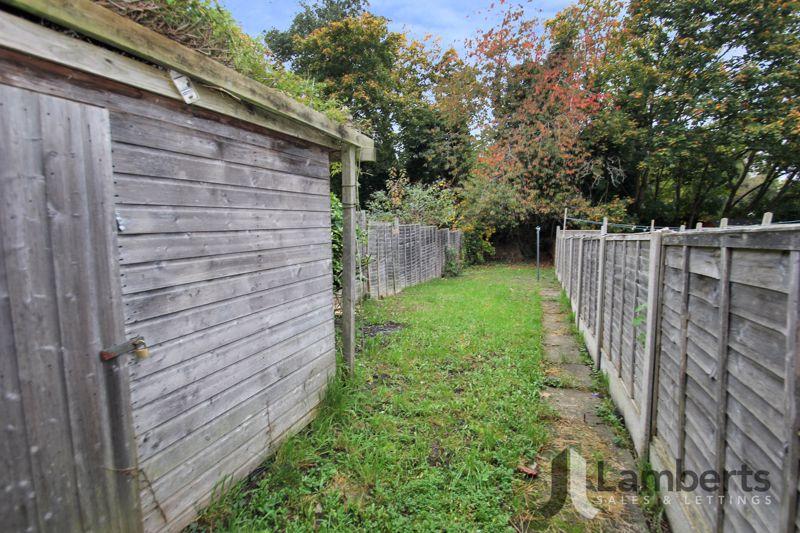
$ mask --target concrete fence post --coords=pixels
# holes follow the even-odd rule
[[[650,237],[650,241],[648,269],[648,287],[646,321],[643,379],[642,389],[644,396],[642,400],[642,421],[644,425],[642,442],[636,447],[640,457],[646,458],[654,424],[654,402],[657,387],[656,368],[660,337],[659,333],[662,275],[663,270],[662,259],[662,232],[653,232]]]
[[[600,369],[601,354],[603,342],[604,328],[603,314],[604,308],[605,289],[604,285],[605,281],[605,268],[606,238],[608,223],[608,219],[604,217],[598,244],[598,266],[596,307],[595,318],[595,334],[597,346],[596,352],[594,355],[594,366]]]

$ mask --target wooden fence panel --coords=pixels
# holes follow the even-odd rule
[[[745,482],[734,474],[728,484],[682,492],[661,482],[663,495],[672,499],[665,509],[675,531],[772,530],[787,532],[797,529],[798,463],[798,312],[800,308],[800,226],[775,226],[628,235],[606,235],[597,240],[604,261],[595,286],[585,279],[594,257],[592,240],[567,231],[558,231],[556,264],[562,284],[569,292],[584,333],[593,333],[590,324],[595,322],[602,367],[609,376],[612,397],[622,412],[639,454],[647,452],[654,469],[689,472],[676,479],[686,481],[707,471],[740,471],[743,465],[766,474],[770,483],[753,493],[754,477]],[[595,292],[596,316],[587,305],[594,297],[586,292]]]
[[[367,263],[367,272],[366,287],[363,294],[375,299],[396,294],[405,288],[416,284],[443,276],[447,259],[448,250],[457,257],[461,257],[461,232],[414,224],[404,224],[366,221],[365,226],[368,242],[362,245],[366,257],[362,257],[362,261]]]

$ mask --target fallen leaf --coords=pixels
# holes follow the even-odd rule
[[[534,462],[527,466],[523,465],[518,466],[518,470],[523,473],[532,478],[536,478],[539,473],[539,469],[538,464]]]

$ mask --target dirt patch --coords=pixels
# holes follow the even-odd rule
[[[392,321],[380,324],[370,324],[362,326],[361,330],[364,336],[369,337],[374,337],[383,334],[393,333],[402,329],[406,326]]]

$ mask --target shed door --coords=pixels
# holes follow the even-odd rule
[[[107,110],[11,87],[0,85],[0,385],[2,392],[0,407],[0,521],[5,531],[124,531],[138,528],[136,473],[128,431],[127,371],[123,357],[110,364],[99,361],[100,349],[124,341],[117,271],[109,126]]]

